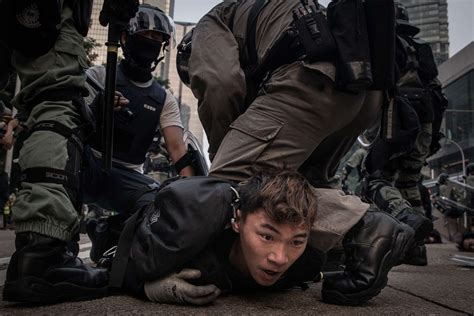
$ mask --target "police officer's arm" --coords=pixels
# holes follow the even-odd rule
[[[183,128],[176,126],[169,126],[161,130],[163,135],[166,145],[167,150],[174,164],[175,163],[188,152],[185,144],[183,140]],[[181,170],[179,174],[182,176],[194,176],[194,171],[191,166],[187,166]]]
[[[173,163],[175,164],[183,157],[187,154],[187,148],[183,140],[183,126],[181,120],[179,108],[177,102],[172,93],[168,89],[165,102],[160,118],[160,125],[162,134],[164,138],[167,150]],[[182,176],[194,176],[194,169],[190,166],[186,166],[178,173]]]

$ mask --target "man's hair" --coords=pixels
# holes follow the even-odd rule
[[[268,217],[280,224],[287,224],[299,225],[304,223],[311,227],[316,217],[316,197],[314,189],[302,175],[295,171],[284,169],[271,169],[273,170],[256,171],[253,176],[239,185],[240,201],[240,208],[243,219],[249,214],[257,212],[261,208],[264,210]]]

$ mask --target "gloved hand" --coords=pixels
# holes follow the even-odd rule
[[[137,0],[105,0],[102,7],[99,18],[100,24],[103,26],[107,26],[112,19],[116,22],[122,25],[127,25],[130,19],[134,16],[138,9],[139,1]]]
[[[185,280],[198,279],[201,275],[201,271],[194,269],[184,269],[178,273],[174,273],[155,281],[145,283],[144,289],[147,296],[151,301],[161,303],[172,303],[183,304],[204,305],[210,303],[216,299],[220,295],[221,291],[215,285],[211,284],[203,286],[199,286],[191,284]]]

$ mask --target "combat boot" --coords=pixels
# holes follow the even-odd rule
[[[414,233],[412,229],[385,212],[369,210],[344,238],[343,245],[346,253],[345,270],[325,278],[322,290],[322,298],[324,302],[341,305],[360,305],[377,295],[386,285],[388,272],[404,258],[406,251],[412,246]]]
[[[92,245],[90,253],[90,258],[93,262],[98,263],[103,256],[106,251],[117,245],[120,235],[121,229],[120,224],[120,220],[118,216],[111,216],[113,217],[97,219],[92,218],[87,221],[86,227],[86,231],[88,236],[91,241]]]
[[[106,269],[95,269],[85,264],[68,250],[66,242],[39,234],[30,232],[17,233],[16,240],[16,251],[12,256],[8,268],[3,293],[3,299],[7,301],[37,303],[55,303],[60,301],[93,299],[105,296],[108,291],[108,273]]]

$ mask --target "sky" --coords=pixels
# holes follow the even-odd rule
[[[450,51],[450,56],[454,55],[454,54],[474,40],[474,0],[448,0],[448,17],[449,29]],[[212,7],[221,2],[220,0],[175,0],[175,12],[174,17],[176,21],[185,22],[197,22],[202,15],[209,11]],[[329,0],[320,0],[321,4],[326,5],[331,1]]]

